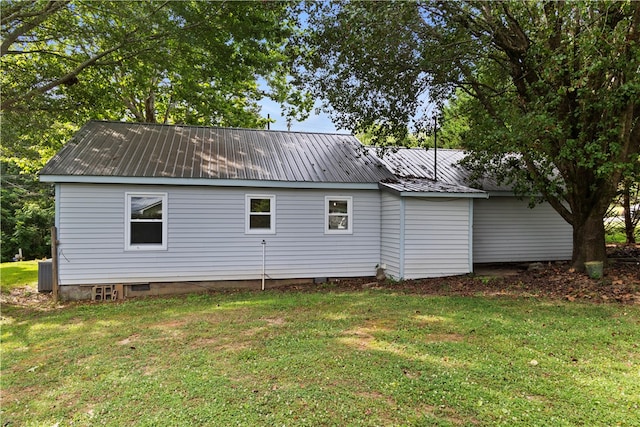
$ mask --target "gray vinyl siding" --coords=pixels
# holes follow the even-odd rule
[[[57,201],[58,205],[59,267],[61,285],[181,281],[261,279],[264,238],[267,279],[298,278],[372,276],[380,259],[380,196],[377,190],[307,190],[162,186],[140,186],[61,184],[58,188]],[[167,251],[124,251],[125,192],[158,192],[167,194]],[[276,195],[276,234],[245,234],[245,194]],[[353,196],[353,234],[329,235],[324,233],[324,200],[327,195]]]
[[[468,199],[429,199],[405,198],[405,222],[404,279],[410,279],[465,274],[470,272],[469,254],[470,246],[470,203]]]
[[[560,260],[572,259],[572,229],[549,204],[536,205],[533,209],[528,207],[528,201],[517,200],[513,197],[491,197],[486,200],[474,200],[474,231],[473,244],[474,262],[479,263],[535,261]]]
[[[381,238],[380,242],[381,250],[381,263],[386,266],[386,276],[397,279],[402,277],[400,256],[401,258],[401,217],[402,213],[401,208],[401,198],[386,192],[381,193]]]

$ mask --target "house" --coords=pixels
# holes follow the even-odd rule
[[[300,282],[313,283],[333,278],[373,276],[380,265],[394,278],[438,277],[472,272],[475,262],[527,261],[571,258],[571,228],[547,206],[532,210],[499,187],[475,188],[466,183],[464,173],[454,165],[464,153],[438,150],[438,181],[428,174],[434,157],[429,150],[402,149],[381,157],[349,135],[90,121],[47,164],[40,173],[41,181],[55,183],[59,292],[63,299],[87,299],[95,285],[122,285],[125,296],[193,291],[222,286],[253,286]]]

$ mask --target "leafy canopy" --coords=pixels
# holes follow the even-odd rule
[[[175,1],[120,2],[67,1],[7,1],[4,6],[2,22],[2,111],[24,111],[66,109],[70,115],[77,108],[90,110],[96,118],[123,119],[151,122],[178,122],[230,126],[263,126],[265,121],[259,115],[257,100],[267,96],[285,105],[289,102],[300,108],[291,110],[292,114],[305,114],[306,100],[287,83],[284,47],[295,28],[284,18],[289,5],[283,2],[265,3]]]

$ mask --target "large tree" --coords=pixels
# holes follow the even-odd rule
[[[43,164],[86,120],[95,119],[249,127],[265,127],[267,119],[260,115],[258,101],[266,97],[280,103],[290,116],[299,119],[306,116],[311,100],[293,88],[288,77],[285,47],[295,29],[287,14],[290,4],[286,2],[120,1],[61,0],[2,0],[0,22],[0,71],[2,126],[2,151],[0,155],[3,195],[2,224],[3,258],[29,243],[19,225],[40,222],[43,211],[51,215],[49,192],[38,185],[35,174]],[[34,217],[37,221],[17,221],[18,215]],[[42,208],[25,210],[26,202]]]
[[[468,164],[480,172],[491,173],[503,181],[512,183],[519,194],[540,194],[573,228],[573,264],[580,269],[586,260],[606,260],[603,216],[621,180],[637,165],[640,146],[640,3],[629,1],[605,2],[468,2],[428,1],[424,2],[341,2],[309,3],[304,17],[308,32],[300,41],[304,53],[296,63],[299,82],[327,99],[337,124],[352,130],[378,129],[383,139],[392,134],[405,135],[408,123],[419,131],[427,118],[416,115],[426,94],[435,102],[444,102],[456,93],[469,97],[471,131],[464,142],[470,153]]]
[[[94,115],[110,118],[152,122],[182,122],[210,124],[254,126],[263,125],[256,102],[266,96],[283,103],[301,101],[286,80],[284,46],[294,29],[285,19],[288,3],[168,1],[123,2],[67,0],[55,1],[3,1],[0,55],[2,66],[2,111],[34,111],[46,109],[90,108]]]

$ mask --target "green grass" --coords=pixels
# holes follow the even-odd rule
[[[616,226],[614,227],[610,227],[606,229],[605,240],[607,244],[622,244],[626,243],[626,235],[624,226]],[[636,240],[639,241],[640,239],[640,228],[637,228],[635,232]]]
[[[46,312],[5,306],[2,313],[2,425],[150,426],[165,425],[323,426],[436,425],[503,425],[507,426],[640,425],[640,306],[594,305],[532,299],[414,296],[379,290],[356,292],[282,293],[277,291],[224,293],[175,298],[130,300],[120,303],[81,303]]]
[[[10,292],[13,288],[27,286],[37,286],[38,282],[38,261],[23,261],[17,262],[0,263],[0,287],[1,292],[6,293]]]

